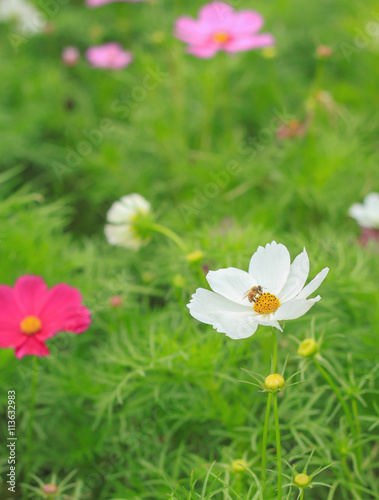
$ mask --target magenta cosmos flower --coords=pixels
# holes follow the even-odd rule
[[[129,65],[133,59],[131,52],[123,50],[122,46],[117,43],[111,42],[103,45],[91,47],[86,52],[86,56],[91,65],[95,67],[109,69],[121,69]]]
[[[15,348],[16,357],[21,358],[26,355],[34,355],[42,357],[49,355],[49,350],[45,344],[46,340],[54,336],[61,331],[66,331],[74,333],[81,333],[88,329],[91,321],[89,310],[81,304],[82,298],[78,290],[65,284],[57,284],[49,290],[41,277],[32,275],[25,275],[16,281],[14,288],[4,285],[0,285],[0,348]]]
[[[263,17],[256,12],[249,10],[245,10],[237,12],[229,5],[223,2],[216,1],[208,4],[201,8],[199,12],[199,19],[195,20],[186,16],[177,19],[175,29],[175,36],[179,39],[188,44],[187,52],[201,58],[209,58],[215,55],[218,51],[223,50],[228,53],[232,53],[254,49],[273,45],[275,41],[272,35],[264,33],[260,34],[257,33],[261,28],[263,24]]]
[[[145,1],[143,0],[86,0],[86,5],[89,7],[93,8],[112,3],[117,2],[128,2],[128,3],[132,2],[136,3],[135,2]]]

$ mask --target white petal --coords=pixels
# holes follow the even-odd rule
[[[283,331],[279,324],[277,319],[274,319],[274,315],[272,314],[270,315],[257,315],[254,319],[255,321],[261,325],[274,327],[281,331],[282,332]]]
[[[364,200],[364,205],[365,205],[370,208],[374,208],[377,210],[379,210],[379,193],[372,192],[367,195],[366,196]]]
[[[297,295],[296,299],[305,299],[315,291],[321,284],[325,278],[329,271],[329,268],[325,268],[306,286],[305,286],[303,290]]]
[[[239,339],[244,339],[249,337],[253,335],[256,331],[258,327],[258,323],[250,316],[246,313],[240,314],[242,313],[230,313],[224,312],[218,314],[217,319],[217,324],[216,321],[213,325],[216,330],[221,333],[225,333],[228,337],[236,340]]]
[[[308,277],[309,271],[309,259],[306,251],[304,247],[303,252],[296,257],[290,267],[289,275],[285,284],[283,288],[278,295],[280,302],[283,303],[295,297],[302,289]]]
[[[252,276],[246,272],[235,268],[229,267],[231,268],[221,269],[217,271],[211,271],[207,274],[206,278],[213,291],[222,295],[230,300],[240,304],[245,304],[246,306],[250,304],[247,298],[243,298],[247,291],[257,284]],[[252,310],[251,304],[250,306]]]
[[[255,279],[258,285],[261,285],[265,290],[263,291],[278,295],[285,284],[289,274],[290,268],[290,256],[286,247],[273,241],[271,244],[267,244],[265,248],[260,246],[251,259],[249,267],[249,272]]]
[[[134,213],[133,210],[118,201],[118,202],[113,203],[107,214],[106,218],[108,222],[116,224],[128,223],[131,219],[131,217]]]
[[[213,326],[219,333],[225,333],[230,337],[236,339],[250,337],[256,330],[258,325],[254,320],[248,307],[237,304],[216,293],[203,289],[198,289],[187,306],[192,316],[196,319],[202,322]]]
[[[113,203],[111,207],[107,213],[107,221],[113,223],[117,224],[130,222],[132,217],[140,213],[146,213],[150,211],[151,207],[149,202],[139,194],[134,193],[126,196],[122,197],[120,201]]]
[[[371,221],[368,213],[366,207],[364,207],[364,205],[358,203],[354,203],[350,208],[348,212],[350,216],[356,220],[361,227],[372,227]]]
[[[316,298],[308,300],[303,299],[298,300],[297,298],[294,300],[289,301],[282,305],[274,314],[275,317],[278,321],[283,320],[291,320],[296,319],[304,315],[315,303],[322,298],[318,295]]]
[[[150,203],[143,197],[136,193],[134,193],[129,195],[122,197],[120,201],[125,207],[129,209],[135,213],[140,212],[146,213],[150,211],[151,207]]]
[[[104,230],[107,241],[112,245],[122,246],[122,247],[134,250],[140,248],[142,242],[135,234],[131,232],[129,226],[123,225],[122,226],[109,224],[105,226]]]

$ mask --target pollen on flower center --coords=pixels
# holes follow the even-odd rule
[[[218,31],[213,34],[213,39],[215,42],[224,43],[228,42],[231,38],[229,34],[227,32],[223,31]]]
[[[21,321],[20,326],[21,331],[25,334],[30,335],[37,333],[41,329],[42,325],[42,324],[41,320],[37,317],[32,315],[26,317]]]
[[[269,314],[275,311],[279,308],[280,302],[278,298],[274,295],[270,293],[262,293],[256,300],[253,308],[257,313],[262,314]]]

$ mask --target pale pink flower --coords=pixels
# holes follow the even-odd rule
[[[33,275],[25,275],[16,281],[14,288],[6,285],[0,285],[0,348],[15,348],[16,357],[21,358],[26,355],[49,356],[49,350],[44,342],[62,331],[81,333],[88,329],[91,322],[89,310],[82,305],[82,298],[78,290],[66,284],[58,284],[49,289],[41,277]]]
[[[91,47],[86,52],[86,56],[91,65],[98,68],[115,69],[121,69],[129,65],[133,59],[131,52],[123,50],[122,46],[119,43],[111,42],[103,45]]]
[[[99,7],[103,5],[106,5],[115,2],[136,2],[145,1],[143,0],[86,0],[86,4],[87,6],[92,8]]]
[[[244,10],[237,12],[229,5],[223,2],[216,1],[208,4],[201,8],[199,12],[199,19],[195,20],[187,16],[181,17],[176,21],[175,30],[175,36],[182,41],[188,44],[187,52],[201,58],[210,58],[215,55],[218,51],[222,50],[228,53],[232,53],[260,48],[274,45],[275,41],[273,35],[266,33],[258,33],[262,26],[264,21],[262,16],[256,12],[251,10]]]
[[[62,53],[62,59],[65,65],[70,66],[72,66],[76,65],[79,60],[80,56],[80,52],[77,48],[72,46],[65,47]]]

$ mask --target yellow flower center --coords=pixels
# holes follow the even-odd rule
[[[227,32],[223,31],[218,31],[213,34],[213,40],[216,42],[221,43],[225,43],[229,41],[231,37],[230,36]]]
[[[38,317],[31,315],[26,317],[21,321],[20,326],[21,331],[25,334],[30,335],[37,333],[41,329],[42,325],[42,323]]]
[[[257,313],[262,314],[269,314],[277,310],[280,306],[280,302],[278,298],[274,295],[270,293],[264,293],[258,297],[255,302],[253,308]]]

